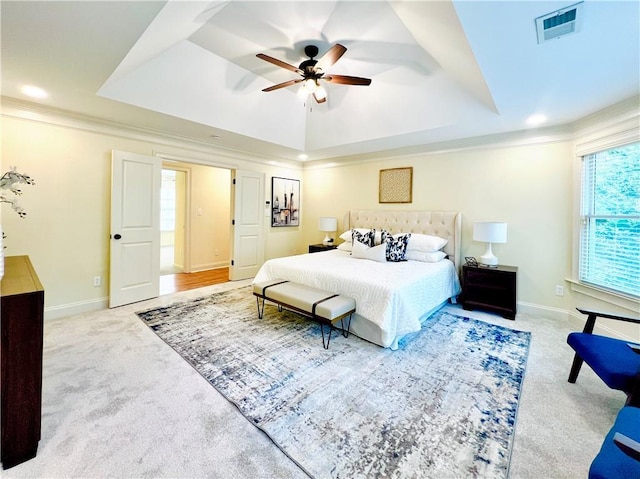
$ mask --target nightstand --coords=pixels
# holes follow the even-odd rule
[[[494,268],[464,265],[462,269],[462,305],[465,310],[471,310],[475,308],[488,310],[500,314],[507,319],[515,319],[517,309],[516,304],[516,295],[517,267],[501,265]]]
[[[309,253],[313,253],[332,250],[337,248],[337,245],[312,244],[314,245],[309,245],[309,249],[308,251]]]

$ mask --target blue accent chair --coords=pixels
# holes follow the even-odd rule
[[[620,411],[613,426],[606,437],[600,451],[592,463],[589,472],[589,479],[640,479],[640,408],[625,406]]]
[[[582,313],[588,316],[583,332],[576,332],[568,334],[567,343],[576,351],[568,380],[571,384],[576,382],[582,363],[586,362],[593,370],[610,388],[622,391],[627,395],[627,405],[640,407],[640,390],[637,386],[640,381],[640,345],[613,338],[592,334],[597,317],[640,324],[640,319],[630,318],[603,313],[595,312],[577,308]]]

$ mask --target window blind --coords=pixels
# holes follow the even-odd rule
[[[580,248],[579,279],[583,282],[608,290],[636,298],[640,298],[640,143],[635,143],[583,156],[582,199],[581,211],[582,221]]]

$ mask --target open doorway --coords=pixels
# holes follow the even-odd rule
[[[230,256],[230,222],[231,212],[230,193],[231,171],[227,169],[174,160],[163,162],[161,188],[161,227],[160,294],[167,294],[196,288],[228,281]]]
[[[186,213],[186,171],[163,168],[161,180],[161,243],[160,272],[161,276],[185,272],[185,239],[186,227],[185,223]]]

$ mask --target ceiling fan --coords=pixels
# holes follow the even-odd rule
[[[327,95],[326,91],[318,81],[321,80],[337,84],[352,85],[362,85],[367,86],[371,84],[371,79],[365,78],[341,75],[326,75],[325,71],[339,60],[346,51],[346,47],[340,44],[335,44],[318,60],[313,59],[318,55],[319,49],[313,45],[306,46],[304,50],[305,54],[309,59],[304,61],[297,67],[262,53],[255,55],[259,58],[285,69],[298,73],[302,78],[291,80],[277,84],[262,90],[263,92],[267,92],[291,86],[298,83],[304,83],[301,88],[299,94],[306,96],[312,94],[317,103],[326,103]]]

